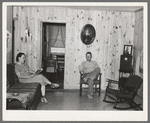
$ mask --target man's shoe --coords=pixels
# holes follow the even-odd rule
[[[93,100],[93,96],[89,94],[87,95],[89,99]]]

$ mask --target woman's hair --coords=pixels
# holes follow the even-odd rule
[[[19,61],[19,57],[22,57],[20,56],[25,55],[25,54],[21,52],[17,54],[16,59],[17,63]]]

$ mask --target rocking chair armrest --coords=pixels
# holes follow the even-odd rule
[[[110,79],[107,79],[106,82],[111,83],[119,84],[119,81],[114,80]]]

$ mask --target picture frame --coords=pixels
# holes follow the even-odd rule
[[[129,56],[127,55],[132,55],[132,45],[124,45],[123,55]]]
[[[90,24],[86,24],[83,28],[81,32],[81,38],[82,42],[86,45],[88,45],[92,43],[93,43],[94,39],[95,39],[96,33],[95,28]]]

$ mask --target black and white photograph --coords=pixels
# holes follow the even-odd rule
[[[132,55],[132,45],[124,45],[124,55]]]
[[[3,2],[2,20],[3,54],[3,69],[2,74],[3,78],[2,85],[2,100],[3,120],[6,121],[148,121],[148,81],[147,44],[148,42],[147,37],[148,31],[147,13],[148,4],[145,2],[102,2],[72,2],[74,3],[66,2]]]

